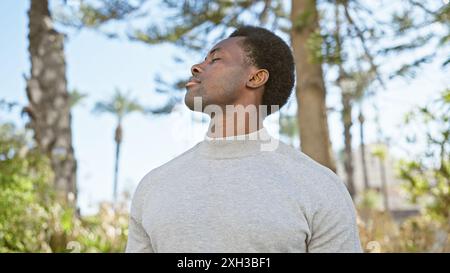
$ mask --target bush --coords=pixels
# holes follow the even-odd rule
[[[365,250],[369,252],[450,252],[450,120],[450,90],[446,90],[434,101],[428,105],[417,109],[409,113],[406,118],[407,132],[411,133],[406,138],[414,146],[421,139],[425,145],[426,149],[416,155],[411,155],[408,160],[401,160],[398,165],[398,173],[400,178],[404,180],[403,186],[407,193],[411,202],[422,207],[421,215],[412,217],[401,223],[396,223],[392,218],[389,213],[376,210],[371,208],[372,202],[366,201],[361,203],[359,210],[359,225],[362,243]]]
[[[52,185],[53,177],[48,159],[34,147],[30,136],[25,132],[20,132],[12,124],[0,124],[0,252],[122,252],[125,248],[128,229],[128,214],[125,204],[120,205],[114,208],[108,203],[101,204],[98,214],[87,217],[79,217],[71,206],[57,203]]]

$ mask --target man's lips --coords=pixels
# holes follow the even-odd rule
[[[195,78],[191,77],[187,83],[186,83],[185,87],[187,87],[200,83],[201,81]]]

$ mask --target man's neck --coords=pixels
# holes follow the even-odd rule
[[[231,113],[216,114],[211,116],[211,120],[208,129],[207,136],[211,138],[221,138],[233,136],[244,135],[252,133],[257,131],[263,128],[263,123],[259,116],[260,115],[249,115],[248,113],[236,112],[229,112]]]

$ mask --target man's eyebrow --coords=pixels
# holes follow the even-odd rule
[[[219,47],[212,49],[209,53],[209,55],[212,55],[214,52],[219,51],[223,48],[220,47]]]
[[[216,52],[221,50],[223,48],[220,47],[219,47],[212,49],[208,54],[208,56],[214,54]],[[208,57],[205,57],[205,61],[206,59]]]

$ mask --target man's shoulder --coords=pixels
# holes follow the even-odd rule
[[[295,170],[303,174],[307,174],[308,176],[312,176],[327,177],[331,179],[336,179],[337,177],[335,173],[327,167],[319,163],[307,155],[297,148],[280,141],[279,146],[275,151],[275,153],[279,158],[280,161],[284,164],[286,163]]]
[[[299,195],[309,200],[310,203],[313,204],[314,210],[327,207],[330,208],[343,208],[351,214],[353,213],[352,200],[344,182],[338,175],[328,168],[320,164],[304,153],[297,149],[285,143],[281,143],[279,148],[276,152],[284,157],[284,162],[280,163],[288,170],[294,173],[297,187]]]
[[[319,163],[298,149],[281,141],[280,142],[279,146],[273,154],[277,157],[272,161],[281,168],[295,177],[296,185],[300,188],[302,192],[306,191],[320,195],[336,194],[337,193],[341,194],[347,191],[343,180],[329,168]]]

